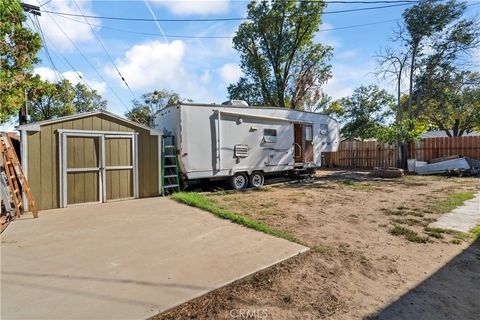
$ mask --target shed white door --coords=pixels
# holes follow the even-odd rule
[[[60,203],[62,208],[69,205],[85,203],[104,202],[138,197],[137,150],[136,133],[114,132],[98,132],[65,130],[59,130],[60,148],[59,156],[60,170]]]

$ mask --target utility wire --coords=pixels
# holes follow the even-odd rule
[[[40,10],[43,12],[64,16],[83,17],[87,18],[102,19],[111,20],[134,21],[140,21],[149,22],[153,21],[164,22],[211,22],[232,21],[236,21],[251,20],[246,17],[238,17],[216,18],[185,19],[167,19],[145,18],[123,17],[104,16],[84,15],[79,14],[62,12],[46,10]],[[332,14],[352,12],[372,10],[395,7],[410,5],[413,3],[409,2],[407,3],[403,3],[390,5],[370,7],[348,9],[344,10],[328,11],[323,12],[322,14]]]
[[[38,20],[38,18],[35,14],[33,19],[32,16],[28,15],[28,16],[32,23],[32,25],[36,32],[40,35],[42,42],[42,48],[53,69],[58,80],[59,81],[64,80],[65,78],[59,71],[54,62],[51,56],[47,46],[46,44],[46,40],[43,32],[40,27]]]
[[[101,46],[110,60],[112,64],[117,72],[119,76],[129,90],[134,100],[136,100],[136,98],[133,92],[124,77],[119,70],[114,61],[114,60],[95,31],[94,29],[85,16],[82,10],[75,0],[73,0],[74,3],[79,10],[80,12],[83,16],[85,20],[85,21],[89,26],[97,41]]]
[[[83,77],[80,72],[76,69],[64,55],[60,54],[60,51],[55,46],[52,41],[50,43],[59,56],[61,56],[67,64],[76,74],[80,81],[81,81],[87,86],[89,90],[93,92],[94,90],[90,85]],[[47,39],[46,35],[42,32],[41,26],[37,17],[37,21],[38,29],[44,42],[45,47],[46,45]],[[63,78],[66,78],[63,76],[62,74]]]
[[[99,72],[96,68],[88,59],[73,41],[68,35],[60,26],[53,17],[49,14],[49,15],[51,19],[73,46],[90,66],[95,72],[102,81],[104,81],[110,90],[114,95],[127,110],[129,110],[127,106],[123,101]]]
[[[386,23],[393,22],[400,20],[401,19],[393,19],[389,20],[379,21],[374,22],[345,26],[336,27],[325,29],[320,29],[316,32],[325,32],[338,30],[349,29],[366,26]],[[184,35],[166,34],[167,37],[176,38],[199,39],[232,39],[234,36],[198,36]],[[150,36],[161,36],[157,33],[140,32],[124,29],[94,24],[90,25],[100,27],[102,28],[116,31],[121,32],[141,35]],[[85,24],[86,22],[67,17],[61,16],[61,18],[76,22]]]

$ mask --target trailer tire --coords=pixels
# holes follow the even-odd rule
[[[264,185],[264,176],[262,172],[258,171],[256,171],[251,174],[249,178],[249,186],[254,188],[258,188]]]
[[[230,177],[230,183],[231,187],[235,190],[241,190],[246,188],[248,184],[248,179],[246,174],[244,173],[235,173],[234,176]]]

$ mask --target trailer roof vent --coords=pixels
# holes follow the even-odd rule
[[[223,101],[222,105],[229,106],[234,106],[247,107],[249,106],[247,102],[243,100],[229,100],[224,102]]]
[[[248,145],[242,144],[236,144],[234,148],[234,155],[235,157],[244,158],[248,157],[249,149]]]

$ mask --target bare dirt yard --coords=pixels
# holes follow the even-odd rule
[[[471,235],[429,229],[427,225],[480,190],[478,178],[459,178],[408,176],[398,179],[381,179],[372,177],[368,172],[322,171],[311,181],[303,181],[267,186],[262,189],[242,192],[213,192],[204,195],[220,208],[232,211],[292,235],[297,241],[310,247],[309,252],[206,295],[159,316],[158,319],[231,319],[238,318],[283,319],[400,319],[404,318],[443,319],[454,318],[475,319],[480,311],[480,239],[475,241]]]

